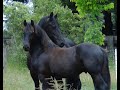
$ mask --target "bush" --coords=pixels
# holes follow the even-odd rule
[[[83,25],[85,28],[84,42],[94,43],[95,44],[100,45],[104,45],[104,42],[105,36],[102,32],[102,28],[104,27],[103,22],[104,22],[103,18],[103,14],[101,13],[100,12],[99,16],[95,16],[94,14],[89,14],[85,15],[84,19],[83,17],[84,21],[83,19]]]
[[[101,31],[102,31],[102,27],[104,27],[103,23],[104,23],[103,19],[103,15],[102,12],[105,11],[112,10],[114,7],[114,3],[108,0],[89,0],[91,1],[87,0],[69,0],[76,3],[75,5],[77,6],[77,11],[79,12],[79,16],[83,19],[83,28],[85,28],[84,42],[94,43],[99,45],[103,45],[104,43],[104,38],[105,40],[104,36],[106,35],[103,35]]]
[[[9,53],[8,57],[9,61],[13,62],[12,63],[14,62],[21,65],[25,65],[26,60],[26,56],[24,51],[22,47],[23,47],[22,42],[22,37],[23,23],[24,19],[30,20],[29,19],[30,16],[28,7],[27,7],[23,4],[19,2],[13,2],[13,4],[9,4],[8,6],[4,6],[4,13],[8,19],[8,22],[6,23],[7,25],[7,29],[10,35],[11,35],[12,41],[11,46],[9,48]]]

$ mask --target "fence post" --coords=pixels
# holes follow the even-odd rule
[[[117,79],[117,48],[115,48],[115,65],[116,77],[116,81]]]
[[[7,48],[5,47],[3,47],[3,71],[5,69],[7,61]]]

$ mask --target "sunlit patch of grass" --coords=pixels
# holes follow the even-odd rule
[[[115,68],[111,69],[110,69],[111,81],[111,90],[117,90],[117,82],[116,77]]]
[[[80,73],[80,77],[82,85],[82,86],[81,90],[94,90],[94,87],[93,82],[91,76],[87,73],[82,73],[81,75]]]

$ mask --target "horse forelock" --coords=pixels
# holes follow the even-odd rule
[[[28,23],[27,21],[27,25],[25,26],[24,31],[34,32],[34,28],[29,21]]]

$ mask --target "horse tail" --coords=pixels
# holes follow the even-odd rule
[[[106,52],[102,49],[104,55],[103,59],[104,57],[104,61],[101,74],[104,80],[108,86],[108,90],[110,90],[111,83],[110,74],[108,61],[108,57]]]

